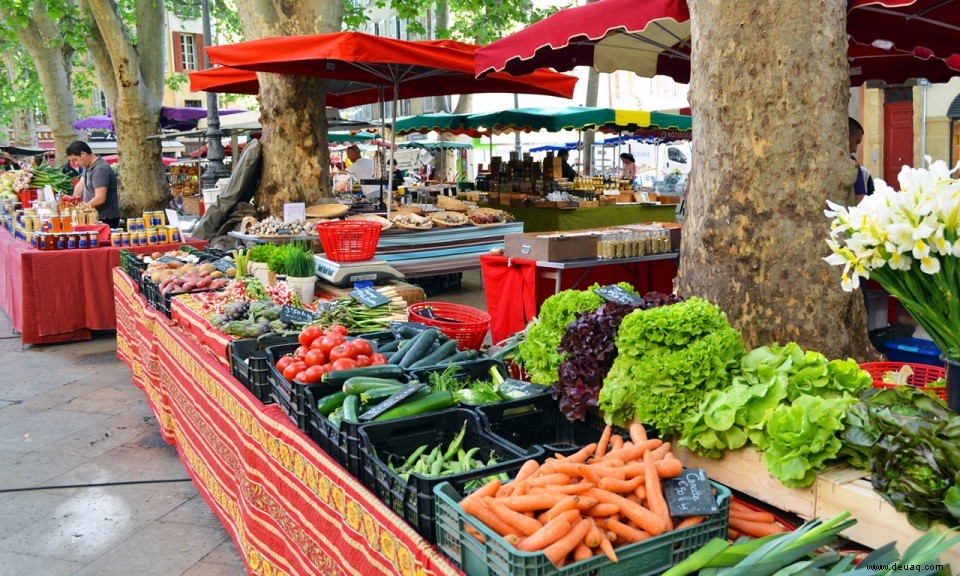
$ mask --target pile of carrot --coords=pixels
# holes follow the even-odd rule
[[[735,540],[743,536],[754,538],[759,538],[783,532],[787,530],[776,518],[772,513],[753,508],[733,498],[730,505],[728,539]]]
[[[533,460],[527,461],[512,481],[503,485],[496,479],[461,500],[461,507],[520,551],[531,552],[542,551],[558,568],[602,553],[617,563],[616,549],[673,530],[695,525],[703,521],[705,517],[694,517],[676,521],[670,516],[660,479],[680,476],[683,464],[670,453],[670,444],[657,439],[649,440],[641,423],[635,422],[629,428],[629,439],[613,434],[610,426],[606,427],[598,441],[569,456],[556,455],[540,464]],[[482,541],[482,535],[468,527],[468,532]]]

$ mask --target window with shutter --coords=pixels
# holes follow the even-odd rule
[[[183,60],[181,40],[181,33],[176,31],[172,33],[172,43],[174,54],[173,59],[174,71],[177,73],[183,73]]]
[[[194,34],[195,43],[196,49],[196,70],[200,70],[206,68],[206,65],[204,61],[204,43],[202,34]]]
[[[180,34],[180,41],[182,58],[181,59],[181,70],[197,70],[197,56],[195,38],[194,34]]]

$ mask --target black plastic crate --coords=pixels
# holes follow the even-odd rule
[[[431,543],[436,543],[434,486],[448,481],[461,492],[467,482],[504,473],[513,476],[527,459],[542,456],[542,450],[537,448],[524,452],[487,433],[478,415],[470,410],[454,408],[439,412],[390,421],[370,423],[362,426],[359,431],[363,446],[363,473],[362,482],[396,513],[416,529],[418,533]],[[473,471],[436,478],[426,478],[417,474],[411,474],[407,482],[390,469],[386,461],[391,458],[396,462],[406,458],[422,445],[446,447],[462,429],[465,421],[468,427],[461,447],[465,450],[480,446],[478,460],[487,460],[492,452],[499,464]]]
[[[326,416],[320,414],[316,407],[316,401],[327,395],[337,391],[340,387],[324,384],[306,386],[305,391],[307,402],[308,435],[326,452],[352,475],[359,480],[361,479],[361,444],[359,432],[360,424],[345,422],[335,423]]]
[[[588,411],[585,421],[570,422],[561,412],[557,401],[547,394],[479,406],[475,408],[482,416],[488,429],[494,434],[522,448],[541,446],[549,456],[557,453],[568,455],[587,445],[598,441],[606,425],[601,416],[595,411]],[[611,433],[620,435],[629,440],[629,431],[614,425]],[[649,438],[658,438],[658,431],[649,425],[646,429]]]
[[[232,374],[249,390],[260,400],[265,403],[271,402],[270,397],[271,384],[269,375],[270,371],[266,349],[269,346],[291,343],[297,341],[295,336],[282,336],[262,341],[255,339],[242,339],[234,340],[229,343],[229,357]]]
[[[131,277],[138,287],[142,290],[143,278],[142,273],[147,269],[147,263],[140,259],[136,253],[128,250],[120,250],[120,261],[121,269]]]
[[[459,368],[457,377],[463,379],[467,378],[485,380],[490,380],[491,376],[489,372],[490,368],[495,366],[498,370],[504,379],[510,378],[509,371],[504,363],[500,361],[487,358],[480,358],[466,362],[451,364]],[[430,374],[443,372],[451,365],[447,365],[431,366],[408,370],[408,373],[411,379],[416,379],[427,383]]]
[[[370,341],[375,348],[391,343],[397,339],[392,331],[381,331],[372,333],[362,334],[356,337]]]

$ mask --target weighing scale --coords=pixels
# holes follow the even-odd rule
[[[403,278],[403,274],[398,271],[385,261],[375,259],[353,262],[335,262],[315,254],[316,273],[318,277],[336,286],[343,286],[362,281],[382,281]]]

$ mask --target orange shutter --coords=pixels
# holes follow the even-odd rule
[[[174,71],[177,73],[181,73],[184,71],[183,64],[182,50],[181,37],[181,33],[176,31],[172,33],[174,66]]]
[[[196,62],[197,70],[201,70],[205,69],[204,52],[204,43],[202,34],[195,34]]]

